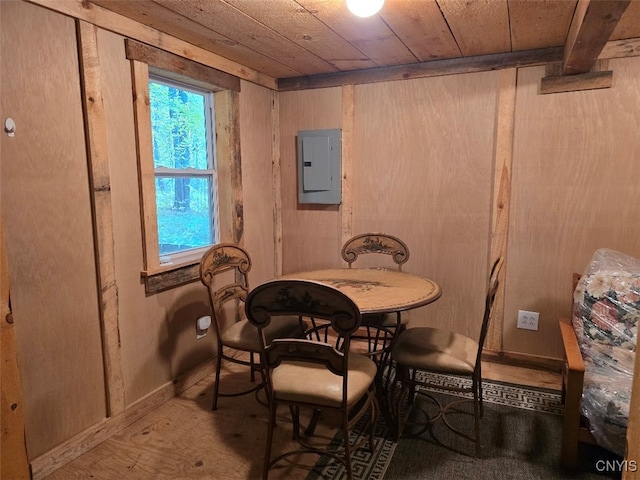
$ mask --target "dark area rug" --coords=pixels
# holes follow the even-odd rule
[[[475,457],[475,443],[452,432],[442,421],[423,427],[407,425],[395,449],[391,460],[384,476],[385,480],[461,479],[524,480],[551,480],[571,478],[589,480],[601,480],[609,478],[621,478],[621,459],[608,451],[595,447],[584,448],[581,453],[581,467],[573,472],[564,471],[560,466],[560,456],[563,416],[557,413],[555,406],[561,406],[559,395],[548,391],[537,391],[533,389],[520,389],[512,385],[492,385],[498,391],[504,387],[513,394],[514,406],[510,406],[504,397],[500,403],[485,402],[481,428],[483,449],[480,460]],[[448,413],[448,420],[455,427],[466,432],[473,433],[472,401],[460,405],[461,413]],[[434,402],[419,394],[410,412],[407,422],[423,422],[425,413],[430,416],[438,412]],[[522,408],[523,399],[528,396],[534,397],[538,393],[552,396],[541,402],[537,400],[533,408]],[[444,404],[457,398],[449,395],[430,393]],[[552,400],[556,394],[558,403],[554,406]]]
[[[426,427],[407,425],[398,443],[393,441],[383,421],[378,422],[376,433],[376,448],[372,454],[365,448],[357,452],[354,459],[354,479],[359,480],[442,480],[455,479],[526,480],[551,480],[562,479],[595,480],[620,479],[624,464],[621,458],[597,446],[582,446],[580,453],[580,467],[571,473],[560,468],[560,452],[562,437],[563,407],[558,391],[525,387],[499,382],[484,382],[484,417],[481,423],[483,451],[482,458],[476,459],[474,443],[455,434],[440,421]],[[306,480],[332,479],[343,480],[347,478],[344,468],[340,463],[322,456]],[[430,399],[419,395],[414,404],[405,413],[408,422],[423,422],[425,414],[430,416],[438,410]],[[465,413],[447,415],[452,426],[472,434],[473,430],[472,402],[464,402],[459,406]],[[429,393],[444,402],[460,398],[435,391]],[[451,377],[442,377],[442,384],[451,384]],[[333,442],[341,440],[337,435]]]

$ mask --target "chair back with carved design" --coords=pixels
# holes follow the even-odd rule
[[[207,288],[212,308],[212,325],[219,339],[224,328],[223,321],[223,308],[229,301],[237,301],[244,302],[248,293],[249,286],[248,273],[251,269],[252,263],[248,252],[239,245],[225,243],[213,246],[203,256],[200,263],[200,279]],[[229,274],[224,278],[223,273],[233,271],[233,275]],[[240,316],[241,310],[237,310]]]
[[[398,270],[402,270],[402,265],[408,261],[409,257],[409,250],[407,246],[403,241],[396,237],[388,234],[380,233],[364,233],[351,238],[344,243],[341,253],[342,257],[348,264],[350,269],[360,255],[371,254],[378,254],[391,255],[393,262],[397,265]]]
[[[383,233],[365,233],[354,236],[345,242],[342,248],[341,255],[344,261],[348,263],[349,269],[360,255],[377,254],[390,256],[400,272],[403,265],[408,261],[410,254],[408,246],[401,240],[395,236]],[[377,361],[386,362],[389,350],[396,335],[405,329],[407,324],[407,317],[398,312],[383,314],[372,314],[364,315],[362,320],[363,334],[358,336],[354,335],[354,339],[366,341],[368,354]]]
[[[212,323],[217,343],[216,367],[212,409],[216,411],[219,397],[231,397],[259,391],[264,385],[260,363],[255,356],[261,349],[257,330],[248,322],[244,313],[244,304],[249,292],[248,272],[251,268],[251,260],[247,251],[238,245],[227,243],[212,246],[203,256],[200,263],[200,279],[207,289],[210,301]],[[221,374],[222,360],[246,366],[250,369],[250,385],[245,388],[238,388],[234,391],[221,392],[219,387]],[[280,323],[276,328],[268,330],[271,337],[301,336],[302,332],[298,318],[290,318]],[[255,383],[255,372],[260,374],[263,382]]]

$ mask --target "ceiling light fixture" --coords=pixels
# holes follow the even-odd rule
[[[354,15],[365,18],[365,17],[369,17],[377,13],[382,7],[384,3],[384,0],[346,0],[346,4],[348,8]]]

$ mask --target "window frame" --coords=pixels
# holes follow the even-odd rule
[[[153,75],[213,91],[213,113],[215,140],[218,206],[218,243],[240,243],[242,236],[243,220],[239,117],[239,101],[240,79],[221,71],[130,39],[125,39],[126,56],[131,62],[132,84],[136,137],[142,237],[143,265],[141,273],[147,295],[154,294],[199,279],[199,264],[202,253],[195,252],[168,264],[160,264],[155,183],[155,171],[151,130],[151,113],[149,95],[149,79]]]
[[[159,252],[160,267],[176,263],[180,264],[190,260],[195,257],[199,259],[210,246],[220,243],[220,231],[218,185],[216,150],[215,142],[216,138],[214,105],[215,101],[213,91],[167,77],[158,73],[150,72],[148,81],[189,91],[203,95],[204,99],[205,119],[205,133],[207,137],[207,158],[208,164],[206,169],[155,167],[154,160],[154,180],[160,177],[171,178],[185,177],[196,178],[210,178],[209,201],[211,206],[210,217],[210,224],[212,228],[212,243],[208,245],[180,251],[164,255]]]

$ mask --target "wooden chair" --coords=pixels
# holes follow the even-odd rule
[[[351,453],[367,443],[367,436],[361,435],[352,443],[349,433],[358,420],[370,411],[369,446],[373,448],[377,408],[374,384],[376,365],[370,358],[350,351],[351,334],[358,329],[361,318],[358,308],[350,298],[338,290],[325,284],[300,280],[275,280],[256,287],[249,295],[245,306],[248,319],[259,330],[262,348],[262,359],[267,381],[269,416],[267,442],[263,468],[263,479],[267,480],[269,470],[284,457],[304,452],[329,455],[345,465],[348,478],[353,478]],[[331,410],[339,412],[343,437],[342,448],[314,444],[304,435],[300,435],[300,407],[317,411]],[[320,335],[318,331],[310,333],[308,339],[268,339],[265,330],[289,315],[315,318],[318,330],[326,326],[325,334]],[[272,456],[272,443],[277,409],[278,405],[288,405],[291,411],[293,422],[293,437],[296,442],[296,449]],[[332,343],[332,339],[339,339],[340,347]]]
[[[498,277],[503,263],[502,258],[497,258],[492,267],[485,302],[485,309],[478,341],[464,335],[443,329],[427,327],[410,328],[400,334],[392,350],[392,359],[395,363],[399,382],[402,387],[394,409],[397,422],[396,437],[400,436],[404,427],[400,413],[400,408],[405,398],[409,395],[409,403],[413,402],[415,394],[421,394],[431,398],[439,406],[440,412],[428,422],[442,419],[447,427],[458,434],[475,442],[476,448],[476,457],[480,457],[481,451],[480,419],[483,415],[481,357],[496,293],[499,285]],[[459,403],[468,399],[457,400],[444,405],[426,392],[417,387],[442,389],[473,394],[474,435],[469,434],[453,427],[446,419],[446,413],[455,411],[460,412],[454,409]],[[429,380],[428,372],[471,379],[470,386],[448,386],[440,384],[432,384]],[[426,372],[427,376],[419,376],[419,372]]]
[[[247,394],[256,391],[265,385],[261,372],[260,363],[254,356],[262,350],[257,330],[245,319],[243,306],[248,294],[248,273],[251,268],[251,260],[248,253],[240,246],[225,243],[213,246],[203,256],[200,263],[200,279],[208,290],[212,313],[212,325],[217,339],[217,349],[215,379],[212,410],[217,410],[218,397],[229,397]],[[222,360],[250,367],[250,380],[255,383],[255,371],[261,375],[262,381],[253,387],[239,392],[221,393],[219,389]],[[267,332],[270,338],[289,336],[303,336],[303,331],[300,322],[297,318],[288,318]],[[249,352],[249,361],[227,353],[227,348],[239,352]]]
[[[359,256],[368,254],[389,255],[399,271],[402,271],[402,265],[408,261],[410,254],[409,249],[403,241],[392,235],[381,233],[365,233],[354,236],[345,242],[342,248],[341,255],[350,268]],[[367,342],[368,354],[376,361],[385,361],[384,355],[388,354],[394,337],[401,331],[406,328],[407,320],[399,312],[386,314],[370,314],[362,316],[362,327],[366,332],[365,337],[357,336]]]

